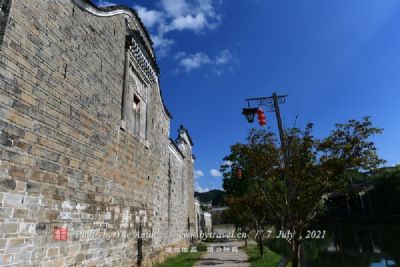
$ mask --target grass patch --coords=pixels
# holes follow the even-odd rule
[[[200,252],[192,253],[188,252],[190,253],[182,253],[172,256],[168,258],[162,263],[157,264],[156,267],[178,267],[176,266],[183,267],[191,267],[199,260],[202,253]]]
[[[264,255],[263,259],[259,254],[259,250],[257,246],[258,245],[248,245],[246,249],[245,247],[244,250],[248,256],[251,267],[275,267],[280,260],[281,256],[270,250],[266,247],[265,248]],[[291,267],[291,264],[287,265]]]
[[[198,243],[197,246],[197,251],[201,252],[206,251],[207,251],[207,245],[204,243]]]

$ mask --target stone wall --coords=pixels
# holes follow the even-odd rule
[[[162,258],[163,247],[174,245],[187,245],[189,241],[181,236],[194,230],[193,170],[192,143],[187,130],[181,127],[176,143],[169,138],[170,117],[161,99],[158,79],[148,83],[147,91],[146,138],[135,136],[123,127],[122,115],[124,98],[126,60],[127,28],[142,33],[140,48],[151,66],[153,72],[157,73],[151,49],[147,51],[145,42],[149,42],[140,23],[125,15],[99,17],[80,9],[71,0],[2,0],[1,4],[10,2],[8,15],[0,17],[0,39],[2,37],[0,62],[0,265],[27,266],[117,266],[151,265],[154,260]],[[57,227],[64,227],[69,231],[66,241],[55,240],[54,234]],[[135,238],[139,234],[150,233],[155,237],[148,239]],[[140,79],[146,80],[142,73],[137,73]]]

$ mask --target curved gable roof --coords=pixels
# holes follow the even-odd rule
[[[117,15],[124,14],[130,17],[135,24],[140,33],[140,37],[145,45],[147,51],[156,65],[157,65],[156,61],[156,57],[152,46],[153,43],[149,34],[138,14],[137,11],[132,8],[126,6],[116,5],[104,7],[99,7],[94,4],[91,0],[72,0],[73,3],[81,9],[90,13],[96,16],[103,17],[109,17]]]
[[[154,51],[152,47],[153,43],[149,34],[138,14],[137,11],[132,8],[124,6],[118,5],[109,6],[105,7],[99,7],[94,4],[91,0],[71,0],[74,4],[84,11],[88,12],[93,15],[101,17],[109,17],[117,15],[124,14],[130,17],[135,24],[140,33],[139,37],[144,43],[148,54],[153,62],[156,69],[157,74],[159,74],[159,69]],[[168,118],[172,119],[172,116],[165,104],[160,87],[158,89],[163,107],[166,114]]]

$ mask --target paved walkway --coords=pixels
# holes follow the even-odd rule
[[[209,248],[207,252],[203,255],[199,262],[196,263],[195,267],[208,267],[212,266],[223,267],[248,267],[250,266],[247,259],[247,256],[243,250],[238,248],[244,245],[244,242],[240,241],[228,241],[221,243],[208,243]],[[213,253],[210,248],[210,247],[212,247]],[[227,251],[230,250],[230,252]]]

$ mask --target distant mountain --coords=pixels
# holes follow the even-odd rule
[[[208,202],[212,201],[212,205],[215,206],[223,206],[223,200],[225,193],[224,191],[215,189],[203,193],[195,192],[195,197],[197,197],[200,201],[201,202]]]

